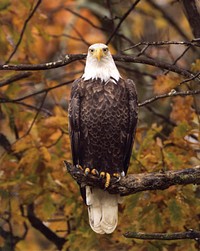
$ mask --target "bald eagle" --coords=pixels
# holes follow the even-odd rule
[[[71,97],[69,105],[69,129],[73,162],[77,167],[82,167],[86,175],[90,173],[97,175],[105,181],[105,189],[90,187],[80,187],[82,196],[88,208],[89,222],[92,229],[98,234],[111,233],[116,229],[118,218],[118,204],[120,201],[120,195],[113,194],[109,194],[106,190],[110,183],[110,180],[113,176],[117,178],[126,175],[128,169],[133,143],[137,121],[137,96],[135,86],[133,81],[129,79],[125,80],[121,77],[112,57],[107,45],[99,43],[90,46],[88,51],[84,73],[82,77],[74,81],[71,92]]]

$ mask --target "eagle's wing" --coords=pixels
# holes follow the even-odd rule
[[[127,79],[126,81],[125,79],[125,84],[128,91],[129,107],[129,113],[130,111],[129,118],[129,127],[127,133],[125,146],[124,161],[124,171],[126,175],[128,168],[130,160],[132,149],[133,144],[135,135],[136,128],[138,116],[138,111],[137,94],[135,85],[133,81],[129,79]]]
[[[71,141],[71,147],[73,162],[74,165],[78,165],[79,164],[80,138],[80,95],[78,89],[78,84],[80,81],[80,79],[76,79],[78,80],[75,80],[72,86],[71,93],[71,98],[69,104],[68,117],[69,115],[69,133]]]

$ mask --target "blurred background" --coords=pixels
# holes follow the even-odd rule
[[[54,1],[50,0],[0,0],[0,64],[20,65],[24,64],[39,65],[45,63],[63,60],[67,54],[87,54],[88,46],[94,43],[108,43],[110,50],[116,57],[116,63],[123,77],[134,79],[137,88],[140,106],[138,127],[130,166],[129,173],[141,173],[190,168],[200,164],[199,142],[200,118],[200,95],[171,96],[163,99],[162,94],[199,90],[200,54],[198,39],[199,28],[190,21],[191,14],[198,19],[199,9],[199,1],[192,1],[196,9],[190,9],[188,1],[165,0],[140,0],[136,5],[134,0],[115,0],[95,1],[79,0],[75,1],[65,0]],[[96,235],[89,227],[87,209],[82,200],[78,186],[67,172],[63,164],[63,160],[72,161],[68,133],[68,104],[72,82],[82,76],[85,60],[77,60],[65,66],[57,68],[29,71],[0,71],[0,250],[31,250],[35,251],[52,250],[82,250],[101,251],[105,250],[136,251],[161,251],[198,250],[198,243],[192,240],[170,241],[148,241],[124,238],[123,234],[128,231],[157,232],[180,232],[190,228],[200,230],[200,188],[194,185],[172,187],[163,191],[148,191],[126,196],[123,203],[119,208],[119,225],[112,235]],[[130,56],[132,59],[125,63],[119,56]],[[150,101],[153,96],[158,100]]]

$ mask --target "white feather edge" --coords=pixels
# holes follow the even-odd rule
[[[108,234],[112,233],[115,229],[117,225],[118,221],[118,203],[122,203],[122,199],[120,195],[116,194],[110,194],[106,191],[101,189],[89,187],[90,186],[86,186],[86,203],[88,207],[88,211],[89,221],[90,225],[93,230],[94,231],[99,234]]]

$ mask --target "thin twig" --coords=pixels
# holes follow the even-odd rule
[[[176,65],[176,64],[186,53],[191,47],[191,45],[187,45],[189,46],[176,58],[172,64],[172,65]],[[167,75],[169,72],[169,70],[168,70],[163,74]]]
[[[77,16],[88,23],[89,24],[94,28],[104,31],[105,31],[105,29],[96,25],[91,22],[91,20],[89,20],[89,19],[74,11],[66,7],[64,9],[67,11],[71,12],[72,14]]]
[[[183,91],[177,92],[176,90],[172,90],[168,93],[167,93],[155,96],[142,102],[138,104],[139,107],[144,106],[153,102],[157,101],[157,100],[169,97],[178,96],[182,96],[195,95],[200,94],[200,90],[187,91]]]
[[[187,41],[189,40],[189,38],[185,32],[184,33],[184,29],[180,28],[179,26],[172,17],[166,10],[167,9],[162,8],[161,5],[160,5],[155,2],[151,0],[149,0],[148,3],[154,8],[161,12],[163,16],[168,22],[168,23],[172,25],[177,32]]]
[[[0,103],[14,103],[28,108],[29,109],[38,111],[39,109],[39,108],[35,106],[28,104],[25,103],[20,101],[11,100],[7,98],[0,98]],[[41,108],[40,110],[44,113],[48,115],[49,116],[53,115],[52,114],[51,112],[44,108]]]
[[[60,87],[66,85],[70,84],[75,80],[72,80],[65,82],[52,87],[49,87],[36,92],[30,94],[22,97],[21,98],[17,98],[12,100],[4,98],[0,99],[0,103],[6,103],[17,102],[21,101],[25,99],[27,99],[34,96],[44,93],[48,92],[52,90]]]
[[[158,41],[148,42],[146,41],[140,42],[123,50],[123,51],[127,51],[138,47],[142,45],[155,46],[159,46],[172,45],[176,45],[193,46],[200,47],[200,45],[194,40],[190,41]]]
[[[2,87],[8,85],[12,83],[28,77],[32,75],[32,73],[30,72],[21,72],[23,73],[19,73],[9,77],[7,79],[0,81],[0,87]]]
[[[45,100],[47,96],[48,92],[45,92],[44,96],[43,97],[40,105],[33,119],[33,121],[32,121],[30,126],[26,133],[25,132],[24,136],[20,137],[22,138],[29,134],[33,126],[34,125],[37,118],[41,110],[43,105],[44,105]]]
[[[136,0],[132,5],[122,17],[120,20],[118,24],[110,36],[106,43],[107,44],[109,44],[110,43],[112,39],[118,31],[120,27],[124,21],[136,6],[140,1],[141,0]]]
[[[31,19],[34,14],[39,6],[41,4],[42,0],[38,0],[35,6],[32,10],[29,15],[25,21],[19,37],[19,39],[13,51],[9,57],[5,64],[8,64],[16,52],[23,38],[24,33],[26,29],[26,27],[28,23]]]

